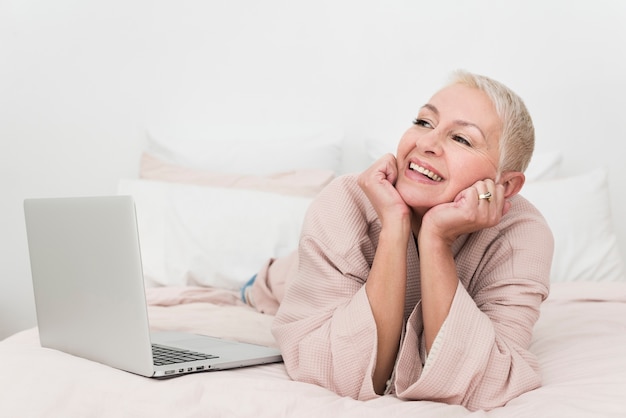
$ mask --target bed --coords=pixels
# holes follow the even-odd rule
[[[601,167],[571,177],[559,177],[560,153],[537,155],[527,173],[528,181],[522,193],[544,212],[556,238],[550,297],[543,304],[531,347],[540,361],[543,386],[510,401],[507,405],[488,411],[469,411],[463,407],[425,401],[404,401],[388,396],[365,402],[339,396],[324,388],[290,380],[282,363],[195,374],[163,380],[148,379],[40,346],[36,328],[21,331],[0,342],[0,417],[166,416],[317,417],[421,416],[436,417],[626,417],[626,277],[609,210],[608,171]],[[241,301],[239,289],[268,257],[284,255],[297,245],[299,227],[310,201],[338,172],[343,150],[341,132],[328,133],[255,146],[248,144],[197,143],[192,147],[151,135],[140,161],[138,178],[120,180],[118,193],[134,195],[137,208],[150,323],[153,330],[180,330],[272,346],[276,346],[270,330],[273,317],[258,312]],[[385,150],[386,144],[366,143],[367,155],[373,158]],[[576,189],[589,191],[584,201]]]

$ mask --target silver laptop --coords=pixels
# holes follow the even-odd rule
[[[42,346],[55,349],[148,377],[169,377],[196,372],[234,368],[282,361],[279,349],[204,336],[174,332],[150,333],[134,201],[130,196],[93,197],[26,199],[24,203],[25,218],[39,333]]]

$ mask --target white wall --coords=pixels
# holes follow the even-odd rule
[[[319,124],[343,124],[349,138],[347,170],[361,169],[363,138],[398,138],[418,109],[456,67],[483,73],[505,82],[524,97],[536,123],[537,151],[563,150],[565,175],[606,164],[610,170],[613,205],[623,253],[626,246],[626,201],[619,181],[626,176],[622,153],[626,136],[622,126],[626,107],[626,25],[626,1],[489,1],[349,0],[345,1],[243,0],[102,0],[86,1],[0,0],[0,191],[0,338],[35,324],[21,204],[24,197],[115,193],[118,178],[135,176],[145,128],[160,125],[199,135],[211,125],[241,123],[252,126],[285,121],[307,130]]]

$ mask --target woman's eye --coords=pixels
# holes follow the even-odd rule
[[[454,135],[453,135],[452,139],[457,142],[458,142],[463,145],[470,146],[471,148],[471,143],[463,137],[462,136]]]
[[[424,127],[428,128],[432,128],[432,125],[427,120],[417,118],[413,120],[413,124]]]

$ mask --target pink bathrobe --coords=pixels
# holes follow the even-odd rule
[[[408,279],[405,304],[405,327],[393,374],[386,392],[408,400],[429,400],[463,405],[472,410],[494,408],[525,392],[540,386],[540,373],[535,356],[528,350],[541,303],[548,295],[553,243],[552,235],[543,217],[528,201],[518,195],[512,199],[512,207],[497,226],[460,237],[453,246],[459,281],[450,312],[429,353],[425,355],[421,309],[419,256],[414,240],[410,240],[408,251]],[[364,400],[376,397],[372,381],[377,349],[376,326],[364,288],[375,253],[381,226],[375,211],[357,183],[355,175],[346,175],[334,180],[311,205],[304,224],[297,255],[269,262],[259,273],[250,295],[259,310],[271,313],[277,312],[272,331],[281,349],[288,373],[295,380],[317,384],[342,395]]]

